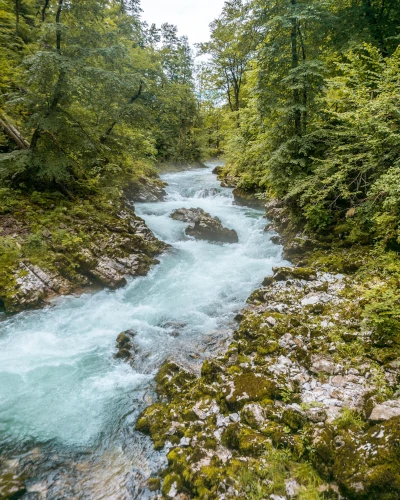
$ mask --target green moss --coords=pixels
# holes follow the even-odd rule
[[[23,477],[20,477],[11,473],[6,473],[0,476],[0,500],[16,500],[23,497],[26,494],[27,490],[25,486],[24,479]]]
[[[160,489],[161,485],[161,480],[158,478],[149,478],[147,481],[147,486],[150,491],[154,492]]]
[[[211,383],[215,381],[219,373],[221,373],[222,369],[220,365],[214,360],[207,360],[203,363],[201,371],[201,376],[206,380],[204,381],[209,382]]]
[[[223,445],[227,447],[234,450],[238,450],[239,448],[239,442],[240,424],[236,423],[233,423],[228,426],[224,431],[221,437]]]
[[[136,422],[135,429],[140,432],[150,435],[153,439],[155,448],[159,449],[163,447],[167,438],[166,433],[170,426],[170,422],[168,418],[168,410],[165,404],[157,403],[145,409]]]
[[[276,385],[274,381],[262,375],[251,372],[248,372],[237,375],[233,380],[233,389],[229,386],[223,388],[226,402],[229,408],[234,409],[239,409],[246,403],[250,401],[258,401],[264,398],[271,398],[278,397],[279,393]]]
[[[290,408],[286,408],[282,415],[282,421],[290,427],[293,431],[297,431],[303,427],[306,422],[306,418],[304,414],[296,409]]]
[[[170,473],[165,476],[162,488],[162,493],[168,498],[170,498],[169,494],[171,490],[171,489],[174,485],[178,491],[181,491],[183,483],[181,476],[175,473]]]
[[[177,363],[170,361],[166,361],[160,369],[155,378],[157,385],[157,389],[160,394],[168,396],[168,398],[172,399],[181,392],[183,388],[191,384],[196,378],[194,374],[189,372]]]
[[[354,435],[347,432],[342,435],[343,445],[336,450],[333,467],[333,473],[344,494],[350,498],[368,499],[373,498],[383,498],[389,500],[400,498],[400,454],[399,450],[400,436],[400,417],[395,417],[386,422],[374,426],[364,433]]]

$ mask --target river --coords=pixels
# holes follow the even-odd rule
[[[0,322],[0,473],[11,472],[26,479],[26,499],[59,499],[63,498],[96,499],[149,498],[150,493],[145,487],[145,480],[165,465],[165,453],[153,451],[150,439],[134,431],[134,424],[140,411],[154,400],[153,377],[163,360],[169,357],[181,357],[198,364],[219,341],[228,338],[234,325],[233,318],[244,305],[247,297],[271,271],[272,267],[281,263],[281,248],[269,242],[271,234],[263,230],[266,222],[261,211],[234,205],[231,190],[220,187],[212,169],[215,164],[210,162],[207,167],[165,174],[161,177],[168,182],[168,196],[165,202],[136,204],[136,211],[159,238],[172,246],[147,276],[133,279],[122,289],[60,298],[44,309],[21,313]],[[220,218],[224,226],[235,229],[239,237],[239,244],[215,244],[191,239],[183,234],[187,224],[169,218],[171,211],[183,207],[199,207]],[[130,328],[135,330],[139,354],[134,367],[114,359],[117,333]]]

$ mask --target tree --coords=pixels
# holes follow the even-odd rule
[[[211,57],[208,65],[211,76],[217,87],[224,89],[229,105],[231,111],[238,112],[241,106],[241,91],[247,66],[254,46],[254,40],[251,35],[245,29],[249,10],[246,4],[241,0],[230,0],[225,3],[221,16],[210,24],[211,38],[210,42],[199,44],[200,54],[207,54]]]

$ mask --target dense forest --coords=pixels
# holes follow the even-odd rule
[[[203,70],[207,75],[209,88],[219,88],[221,106],[213,108],[209,113],[220,114],[223,109],[224,125],[219,127],[219,140],[223,139],[226,157],[232,171],[240,177],[239,187],[266,192],[268,196],[283,198],[297,216],[302,217],[311,231],[325,233],[334,228],[351,243],[379,240],[388,248],[399,249],[399,197],[397,187],[400,183],[399,172],[399,69],[400,3],[394,0],[292,1],[226,2],[222,15],[211,24],[211,42],[201,44],[201,52],[209,54],[210,60]],[[209,133],[215,133],[215,122]]]

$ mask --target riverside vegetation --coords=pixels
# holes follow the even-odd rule
[[[51,291],[63,293],[94,283],[123,286],[125,274],[144,274],[163,247],[125,203],[152,184],[151,196],[159,197],[162,187],[153,167],[156,161],[196,161],[208,153],[223,154],[227,163],[216,171],[223,186],[233,187],[237,204],[267,205],[268,230],[276,230],[292,267],[277,268],[250,297],[228,350],[203,363],[200,376],[174,360],[166,362],[155,379],[160,401],[144,410],[135,427],[153,438],[155,448],[168,452],[168,469],[147,482],[154,495],[170,498],[299,498],[400,499],[400,399],[399,358],[400,336],[400,136],[400,95],[399,2],[394,0],[277,0],[227,1],[219,18],[211,24],[211,40],[198,48],[210,57],[198,70],[198,87],[195,93],[190,49],[170,24],[159,30],[140,21],[138,3],[117,1],[25,2],[0,1],[2,53],[0,57],[1,122],[0,189],[1,202],[0,297],[7,311],[39,305]],[[24,292],[35,278],[45,284],[31,297]]]

